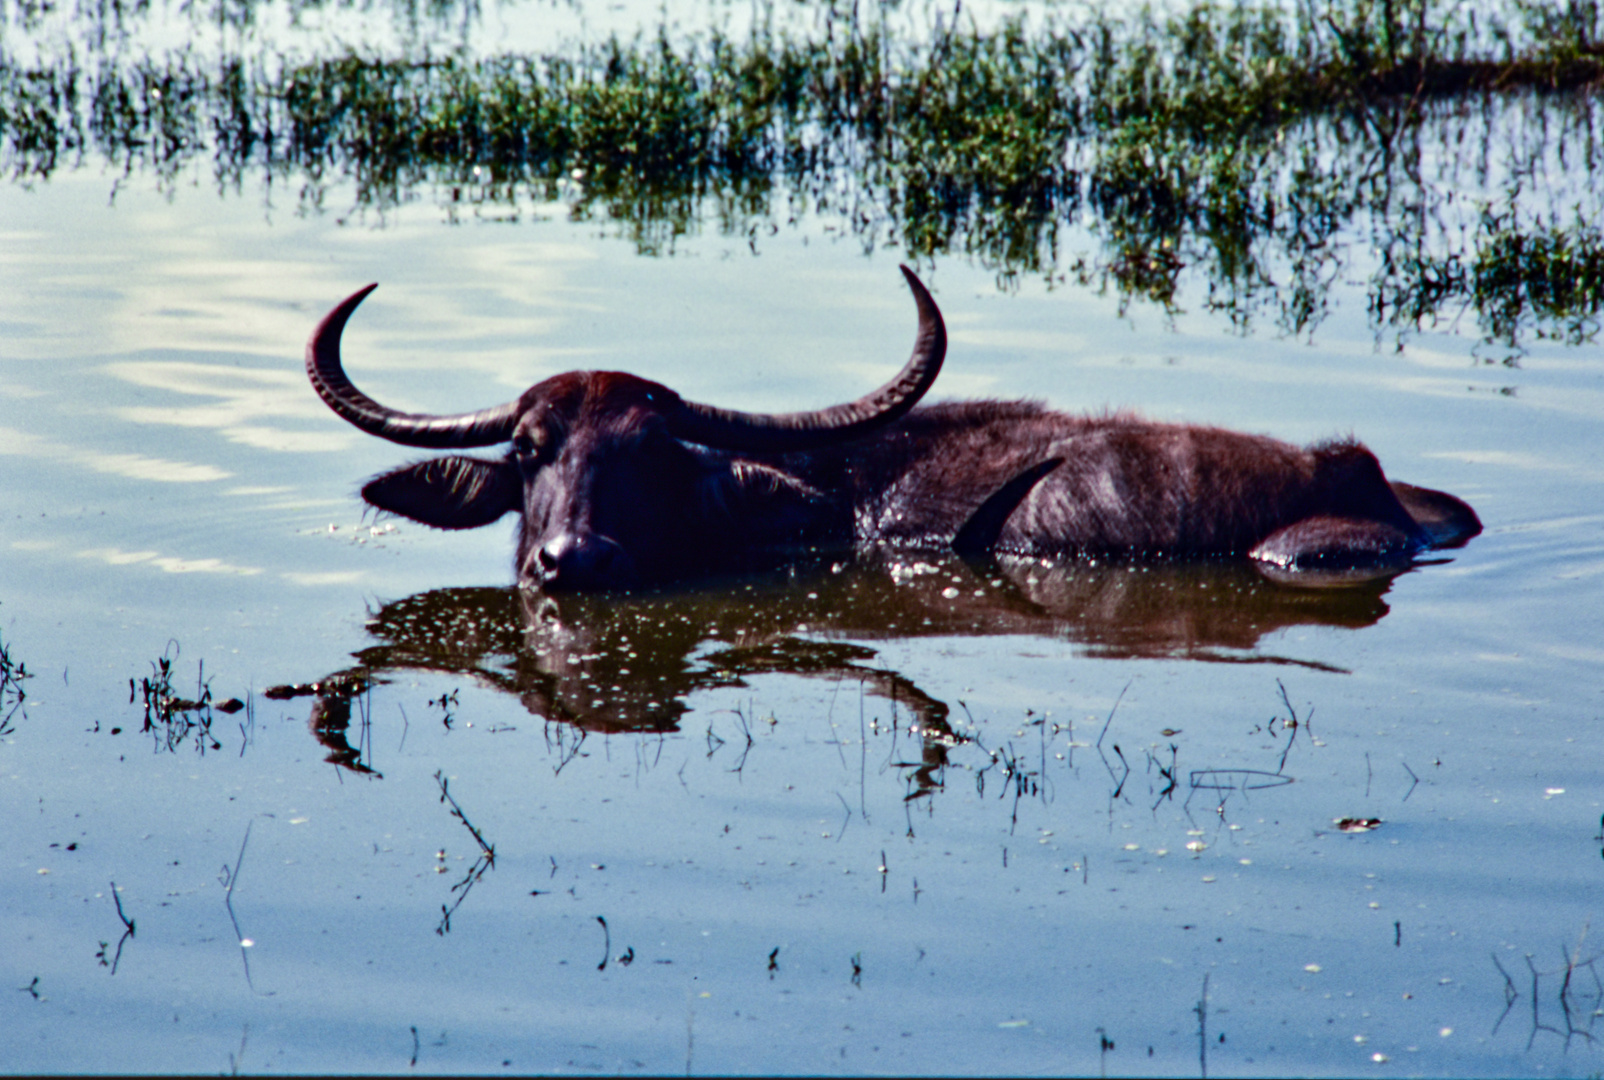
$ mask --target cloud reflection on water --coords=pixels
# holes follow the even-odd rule
[[[306,391],[305,378],[298,368],[278,370],[182,361],[122,361],[106,365],[105,371],[121,380],[158,391],[213,399],[209,404],[189,406],[158,405],[117,407],[114,414],[136,424],[215,429],[228,440],[254,448],[283,452],[338,452],[350,449],[357,436],[319,424],[320,430],[299,431],[261,423],[264,418],[293,419],[317,422],[324,420],[322,404]]]
[[[237,565],[215,557],[192,559],[161,555],[158,551],[148,550],[126,552],[116,547],[86,549],[78,553],[80,558],[98,560],[113,566],[149,565],[170,573],[210,573],[252,576],[262,573],[261,568]]]
[[[63,444],[11,428],[0,427],[0,455],[7,455],[64,461],[100,472],[123,476],[132,479],[169,483],[200,483],[226,479],[234,474],[216,466],[175,461],[134,453],[114,453],[84,449]]]

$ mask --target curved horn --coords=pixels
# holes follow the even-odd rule
[[[775,414],[742,413],[691,402],[681,402],[679,408],[665,417],[674,436],[720,449],[768,452],[799,451],[850,440],[902,417],[925,395],[940,372],[946,349],[946,332],[939,309],[922,283],[909,268],[901,267],[918,307],[919,327],[911,358],[897,376],[877,390],[857,400],[816,411]]]
[[[356,307],[377,287],[376,282],[358,290],[329,312],[314,330],[306,349],[306,369],[313,388],[331,409],[361,430],[404,445],[428,448],[462,448],[487,446],[510,439],[519,415],[519,403],[515,401],[492,408],[456,415],[406,414],[379,404],[357,389],[344,372],[340,357],[340,338],[347,320]]]

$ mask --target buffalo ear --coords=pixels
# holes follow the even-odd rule
[[[701,481],[701,500],[703,512],[716,520],[743,529],[748,543],[766,544],[782,540],[811,523],[826,500],[821,492],[789,473],[771,466],[744,460],[734,460],[725,468],[711,470]]]
[[[517,468],[506,461],[487,461],[472,457],[454,456],[431,459],[385,473],[365,483],[361,496],[374,507],[441,529],[467,529],[488,525],[520,505],[521,485]]]

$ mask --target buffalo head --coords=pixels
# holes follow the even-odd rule
[[[409,446],[451,450],[508,444],[500,459],[453,455],[426,460],[374,477],[361,490],[367,503],[435,528],[462,529],[486,525],[513,511],[522,517],[516,560],[519,579],[551,591],[629,588],[718,571],[743,569],[824,542],[850,543],[850,512],[779,464],[784,456],[850,441],[903,417],[929,389],[940,370],[947,342],[940,312],[919,279],[903,267],[918,308],[919,328],[912,356],[900,373],[883,387],[855,401],[815,411],[775,414],[746,414],[687,401],[666,386],[618,372],[572,372],[546,379],[507,404],[461,415],[406,414],[374,402],[352,384],[340,363],[340,337],[350,315],[376,285],[355,292],[323,318],[308,343],[306,365],[314,389],[337,414],[364,431]]]

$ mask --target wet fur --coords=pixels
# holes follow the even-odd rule
[[[1400,563],[1423,549],[1462,543],[1482,527],[1470,507],[1446,493],[1388,482],[1373,454],[1351,439],[1299,447],[1273,439],[1202,426],[1160,423],[1127,412],[1076,417],[1029,402],[970,401],[923,406],[868,437],[821,450],[782,454],[734,454],[677,442],[657,429],[653,403],[672,391],[617,373],[569,373],[525,394],[526,418],[537,418],[553,457],[542,465],[451,456],[406,467],[369,482],[363,494],[373,505],[443,528],[467,528],[520,510],[519,577],[536,579],[535,554],[556,536],[596,532],[629,556],[627,580],[596,580],[583,587],[630,585],[764,565],[806,550],[846,550],[882,545],[1058,557],[1168,558],[1248,555],[1280,568]]]

